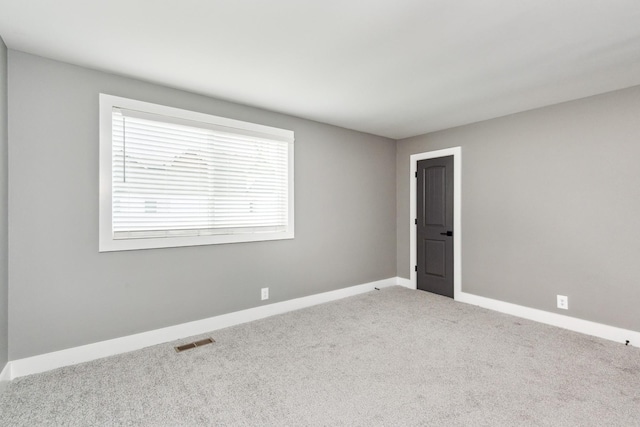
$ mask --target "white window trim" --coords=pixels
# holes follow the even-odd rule
[[[294,238],[294,135],[292,131],[205,114],[101,93],[99,99],[99,252],[192,246],[218,244],[290,239]],[[289,224],[285,232],[262,233],[225,234],[201,236],[134,239],[114,239],[112,231],[112,111],[114,107],[162,115],[187,120],[207,123],[213,125],[254,132],[272,138],[287,141],[289,158],[288,167],[288,220]]]

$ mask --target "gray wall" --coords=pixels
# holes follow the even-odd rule
[[[4,368],[8,359],[8,243],[8,211],[7,207],[8,203],[7,197],[8,185],[7,173],[8,169],[7,161],[8,143],[7,108],[8,95],[7,90],[8,81],[7,76],[7,49],[1,37],[0,38],[0,372]]]
[[[9,344],[9,359],[16,359],[213,316],[260,305],[260,287],[270,286],[271,303],[396,276],[396,235],[395,224],[395,141],[214,99],[49,60],[9,50],[9,217],[11,228],[9,239],[9,281],[11,294]],[[295,131],[295,184],[296,236],[294,240],[106,253],[98,253],[98,96],[100,92],[289,129]]]
[[[640,332],[640,318],[637,307],[640,294],[640,87],[619,91],[399,141],[397,145],[397,270],[399,276],[409,278],[409,155],[416,153],[456,146],[462,146],[462,291],[473,294],[634,330]],[[569,296],[569,311],[556,309],[556,293]]]

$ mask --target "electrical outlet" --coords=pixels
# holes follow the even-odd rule
[[[561,309],[568,309],[568,297],[563,295],[557,295],[557,307]]]
[[[268,287],[266,288],[262,288],[261,291],[261,300],[268,300],[269,298],[269,289]]]

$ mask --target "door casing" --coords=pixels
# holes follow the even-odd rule
[[[417,275],[415,271],[415,267],[417,263],[417,235],[415,221],[417,217],[417,181],[416,183],[417,161],[448,156],[453,156],[454,169],[453,212],[453,222],[454,226],[453,241],[454,265],[453,264],[454,284],[454,300],[459,298],[462,291],[461,286],[462,281],[461,268],[461,243],[462,239],[461,214],[461,147],[454,147],[450,148],[410,155],[410,216],[409,220],[410,230],[410,287],[417,290]]]

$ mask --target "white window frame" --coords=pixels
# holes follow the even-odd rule
[[[178,247],[191,246],[290,239],[294,239],[294,135],[292,131],[175,108],[101,93],[99,97],[99,233],[99,252]],[[222,234],[182,237],[160,237],[125,239],[113,239],[112,216],[112,112],[114,107],[160,115],[225,127],[231,131],[235,130],[249,132],[288,141],[288,224],[285,231],[277,232]]]

